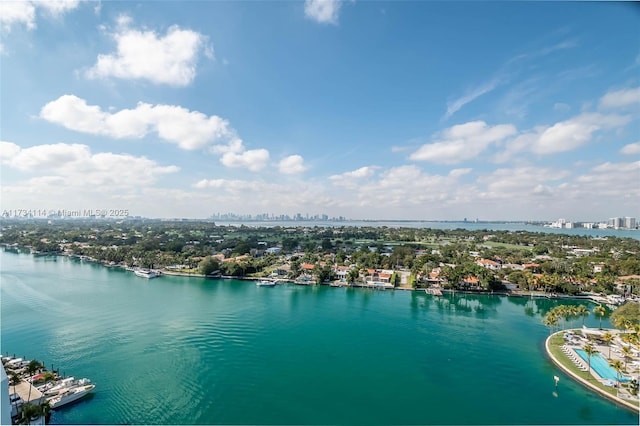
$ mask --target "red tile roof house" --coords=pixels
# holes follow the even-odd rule
[[[467,277],[463,279],[462,283],[463,283],[465,287],[470,288],[479,288],[480,286],[480,282],[478,278],[474,276],[467,276]]]
[[[301,265],[301,270],[308,272],[309,271],[313,271],[316,265],[308,263],[304,263],[302,264]]]

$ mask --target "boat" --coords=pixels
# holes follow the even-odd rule
[[[76,380],[72,377],[57,382],[53,382],[46,385],[40,388],[36,388],[49,397],[59,395],[71,389],[91,384],[91,380],[87,378],[84,378]]]
[[[59,381],[53,386],[46,390],[45,390],[44,394],[47,396],[53,396],[57,395],[62,391],[71,387],[75,382],[75,377],[68,377],[70,378],[63,379]]]
[[[442,296],[443,294],[441,290],[438,288],[433,287],[429,288],[426,288],[425,290],[426,294],[428,294],[438,296]]]
[[[272,287],[276,285],[275,281],[263,280],[261,280],[257,282],[256,285],[260,287]]]
[[[150,270],[146,269],[135,269],[134,272],[136,276],[149,279],[159,277],[160,275],[161,274],[157,271]]]
[[[96,386],[92,384],[87,384],[89,385],[80,386],[69,389],[56,396],[46,399],[52,409],[60,408],[65,405],[75,401],[85,396],[91,392]]]

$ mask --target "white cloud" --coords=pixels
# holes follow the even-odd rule
[[[484,188],[481,195],[492,199],[524,199],[529,195],[534,194],[549,193],[552,183],[555,187],[561,180],[569,177],[570,173],[565,170],[556,170],[549,168],[529,166],[524,167],[502,168],[493,171],[478,178],[478,183],[484,185]]]
[[[9,32],[14,25],[22,24],[29,30],[36,28],[36,20],[35,7],[32,2],[24,1],[0,1],[0,24],[3,30]]]
[[[236,168],[240,167],[249,169],[251,171],[259,171],[265,167],[269,159],[269,152],[265,149],[256,149],[252,150],[247,150],[241,153],[237,153],[230,151],[223,154],[220,160],[222,164],[227,167]]]
[[[126,109],[113,113],[103,111],[99,106],[87,105],[86,101],[73,95],[64,95],[59,98],[46,104],[41,110],[40,117],[50,122],[59,124],[69,129],[90,134],[107,136],[115,138],[142,138],[155,131],[160,138],[177,145],[182,149],[191,150],[199,149],[213,143],[226,141],[233,133],[227,121],[215,115],[209,116],[197,111],[190,111],[182,107],[169,105],[153,105],[140,102],[135,109]]]
[[[55,16],[59,16],[73,9],[77,8],[80,3],[80,0],[53,0],[55,1],[47,0],[32,0],[32,3],[44,9],[52,15]]]
[[[280,173],[285,174],[300,174],[306,170],[303,157],[299,155],[291,155],[284,158],[279,162],[278,166]]]
[[[632,88],[609,92],[604,95],[600,100],[600,107],[605,108],[618,108],[632,105],[630,106],[640,107],[640,87]]]
[[[80,0],[57,0],[53,1],[43,0],[2,0],[0,3],[0,28],[3,32],[7,33],[11,31],[13,27],[22,25],[28,30],[36,29],[37,11],[43,11],[47,15],[54,18],[60,17],[65,13],[78,7]]]
[[[633,143],[625,145],[620,151],[622,154],[631,155],[639,155],[640,153],[640,142],[635,142],[637,143]]]
[[[5,141],[0,141],[0,164],[5,165],[10,164],[14,157],[19,154],[21,150],[20,146],[14,143]]]
[[[640,175],[640,161],[628,163],[617,163],[605,162],[594,167],[586,173],[577,177],[571,186],[572,198],[580,197],[589,199],[596,200],[601,204],[608,207],[615,206],[619,208],[624,204],[628,204],[630,208],[637,209],[640,196],[640,187],[637,183],[637,180],[632,177]]]
[[[452,169],[449,173],[448,175],[455,178],[468,174],[474,169],[471,168],[462,168],[458,169]]]
[[[425,144],[408,157],[415,161],[429,161],[434,163],[447,164],[456,164],[476,157],[490,146],[516,133],[516,129],[514,125],[505,124],[493,126],[489,126],[483,121],[477,121],[453,126],[437,135],[437,141],[429,144]]]
[[[159,138],[172,143],[185,150],[197,150],[209,146],[212,154],[222,155],[220,162],[227,167],[245,167],[252,171],[262,170],[269,158],[269,152],[265,149],[246,150],[242,141],[236,134],[227,121],[215,115],[209,116],[197,111],[190,111],[180,106],[139,103],[134,109],[124,109],[113,113],[104,111],[98,106],[88,105],[85,100],[72,95],[64,95],[59,98],[46,104],[40,111],[40,117],[50,122],[59,124],[69,129],[90,134],[106,136],[119,139],[126,138],[143,138],[155,132]]]
[[[490,80],[479,86],[469,90],[462,96],[452,101],[447,103],[447,110],[444,119],[448,119],[465,105],[471,102],[481,96],[494,90],[500,83],[500,79],[496,78]]]
[[[305,16],[319,23],[328,24],[337,24],[342,1],[340,0],[305,0]]]
[[[499,163],[508,161],[516,153],[527,151],[542,155],[549,155],[574,150],[590,142],[595,132],[603,130],[618,128],[625,125],[632,119],[628,116],[612,114],[584,113],[550,126],[539,126],[527,132],[522,133],[507,144],[505,151],[496,154],[494,160]]]
[[[123,79],[144,79],[156,84],[166,84],[179,87],[188,85],[195,79],[197,62],[200,53],[213,57],[211,46],[207,46],[207,37],[197,32],[175,26],[170,27],[164,36],[149,30],[130,29],[131,20],[128,16],[124,15],[118,18],[116,31],[111,35],[117,45],[116,50],[113,54],[99,54],[96,64],[86,71],[85,75],[91,79],[113,77]]]
[[[27,148],[22,148],[15,144],[3,141],[0,145],[2,149],[2,165],[28,173],[39,173],[40,175],[30,180],[28,184],[39,185],[56,183],[75,188],[79,187],[98,188],[102,191],[110,191],[116,188],[151,184],[161,175],[180,171],[177,166],[160,166],[156,162],[145,157],[137,157],[126,154],[116,154],[107,152],[93,154],[88,146],[79,144],[69,144],[63,143],[38,145]]]
[[[373,176],[377,167],[373,166],[365,166],[355,170],[346,172],[339,174],[329,176],[329,179],[335,186],[349,188],[357,188],[362,180]]]

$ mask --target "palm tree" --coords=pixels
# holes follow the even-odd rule
[[[568,306],[567,309],[567,318],[572,321],[575,317],[576,320],[578,316],[578,307],[576,306]]]
[[[43,411],[42,407],[38,405],[29,403],[28,402],[23,405],[22,410],[22,422],[27,425],[31,424],[31,421],[35,420],[41,416]]]
[[[26,369],[28,376],[32,377],[42,366],[37,360],[33,360],[31,361],[30,361]],[[31,381],[29,384],[29,390],[28,397],[26,402],[29,402],[30,400],[31,391],[33,387],[33,383]]]
[[[13,372],[9,381],[9,384],[13,386],[14,387],[13,392],[15,395],[16,391],[16,387],[19,383],[20,385],[21,380],[20,376],[17,373]],[[14,404],[17,413],[17,399],[16,401],[15,399]]]
[[[630,346],[623,346],[622,349],[622,354],[624,358],[624,366],[626,370],[626,368],[628,359],[632,359],[633,355],[632,351]]]
[[[588,359],[589,374],[590,376],[590,371],[591,367],[590,362],[591,356],[597,353],[598,353],[596,349],[591,343],[587,343],[584,347],[583,349],[587,355]]]
[[[558,317],[553,311],[549,311],[543,320],[543,324],[549,327],[550,329],[550,336],[553,332],[553,330],[554,326],[558,325]]]
[[[617,376],[617,383],[616,390],[617,388],[616,396],[618,396],[620,384],[620,375],[623,370],[623,366],[622,362],[618,359],[614,360],[610,360],[609,365],[616,370]]]
[[[588,309],[588,308],[583,305],[579,305],[576,309],[576,313],[577,315],[582,317],[582,325],[584,328],[585,323],[585,319],[590,313]]]
[[[602,318],[606,313],[606,311],[604,307],[600,305],[598,306],[597,306],[593,309],[593,313],[599,317],[600,323],[599,328],[602,329]]]
[[[609,348],[608,358],[610,359],[611,358],[610,354],[611,350],[611,344],[614,338],[612,334],[609,332],[605,332],[600,338]]]

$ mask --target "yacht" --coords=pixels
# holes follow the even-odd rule
[[[156,271],[145,269],[135,269],[134,272],[136,276],[149,279],[159,277],[160,273]]]
[[[75,377],[68,377],[70,378],[63,379],[58,382],[53,386],[43,392],[47,396],[53,396],[58,395],[58,393],[71,387],[75,382]]]
[[[276,285],[275,281],[263,280],[261,280],[257,282],[256,285],[260,287],[272,287]]]
[[[51,408],[51,409],[55,409],[75,401],[85,396],[91,392],[96,386],[92,384],[87,384],[89,385],[80,386],[69,389],[63,392],[56,396],[47,399]]]

